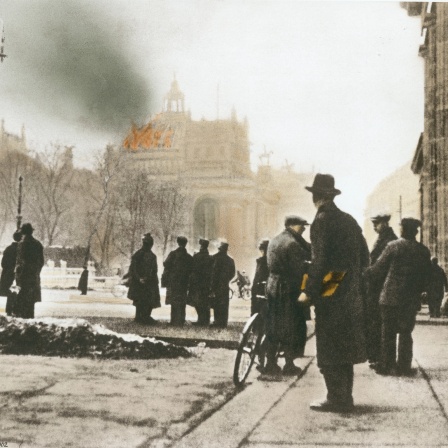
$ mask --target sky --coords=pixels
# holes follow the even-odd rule
[[[423,125],[423,61],[418,55],[421,33],[419,18],[410,17],[398,2],[263,0],[76,0],[0,0],[0,19],[4,22],[6,59],[0,66],[0,118],[4,118],[6,131],[18,133],[24,123],[29,144],[33,149],[42,149],[51,142],[74,145],[75,165],[91,166],[95,151],[122,140],[131,123],[143,124],[154,114],[161,111],[163,98],[175,75],[193,119],[229,118],[233,106],[239,119],[248,119],[252,165],[255,169],[264,147],[273,153],[271,163],[279,167],[287,160],[298,170],[334,174],[337,188],[343,191],[337,203],[361,222],[366,197],[384,177],[411,160]]]

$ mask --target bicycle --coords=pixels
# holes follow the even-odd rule
[[[267,302],[265,296],[257,296],[257,298],[263,299],[260,312],[252,315],[246,323],[241,334],[234,366],[233,375],[233,381],[235,385],[239,387],[243,385],[249,374],[254,363],[256,360],[260,368],[264,368],[265,358],[265,313]]]

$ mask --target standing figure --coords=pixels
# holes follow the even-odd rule
[[[17,302],[15,312],[16,317],[29,318],[34,318],[34,304],[41,301],[40,278],[40,273],[44,263],[43,245],[32,236],[34,229],[30,223],[24,223],[21,227],[22,238],[18,244],[15,271],[16,284],[20,287],[20,291],[17,297]]]
[[[87,266],[83,266],[83,272],[82,272],[79,280],[77,290],[81,291],[81,295],[85,295],[87,294],[88,286],[88,280],[89,270],[88,272]]]
[[[0,281],[0,295],[7,297],[6,308],[6,314],[10,317],[13,313],[13,294],[10,290],[15,278],[15,273],[14,273],[16,262],[17,251],[18,243],[23,235],[17,230],[13,235],[13,242],[9,246],[5,248],[1,262],[2,270]]]
[[[376,284],[373,282],[367,282],[366,319],[367,353],[368,359],[372,368],[374,368],[379,360],[381,345],[381,317],[380,312],[379,299],[382,287],[382,284]],[[383,252],[389,242],[398,239],[393,230],[389,225],[389,221],[391,216],[387,214],[375,216],[371,218],[375,232],[379,234],[370,254],[370,263],[374,264]]]
[[[269,275],[269,272],[267,260],[267,253],[269,242],[269,240],[262,240],[259,245],[258,248],[260,251],[261,256],[256,259],[256,269],[251,290],[251,315],[261,312],[262,305],[265,301],[266,293],[266,286]]]
[[[214,311],[214,323],[211,325],[218,328],[224,328],[228,325],[229,303],[229,283],[235,275],[235,265],[234,261],[227,253],[229,245],[227,242],[222,242],[218,248],[218,253],[212,256],[213,260],[213,264],[210,295],[212,300],[212,307]]]
[[[178,248],[170,252],[164,263],[164,271],[163,276],[165,280],[167,289],[166,296],[166,304],[171,306],[171,318],[170,323],[175,326],[182,326],[185,322],[188,287],[193,261],[192,256],[187,252],[186,247],[188,241],[186,237],[180,236],[177,239]]]
[[[427,295],[430,317],[441,317],[441,306],[444,294],[444,292],[448,291],[448,286],[447,277],[444,270],[438,263],[438,258],[434,256],[431,260],[432,265],[430,281],[429,280]]]
[[[157,257],[152,251],[154,240],[149,232],[142,237],[142,248],[137,251],[132,255],[131,262],[127,276],[127,282],[129,288],[127,297],[132,300],[136,310],[135,321],[139,323],[151,325],[158,323],[151,316],[152,310],[161,306],[160,299],[159,283],[157,273]]]
[[[189,284],[188,299],[187,303],[195,308],[198,316],[197,321],[192,325],[207,326],[210,324],[210,309],[209,296],[211,277],[213,265],[213,259],[208,250],[209,241],[205,239],[199,239],[200,251],[196,253],[193,256],[192,270]]]
[[[354,375],[353,365],[367,361],[364,325],[364,302],[362,278],[363,270],[369,265],[369,252],[360,227],[352,216],[340,210],[334,203],[334,197],[342,192],[334,187],[334,177],[327,174],[316,174],[313,185],[305,188],[313,194],[313,202],[317,209],[317,213],[311,227],[311,241],[312,255],[309,276],[304,292],[299,296],[299,302],[306,303],[312,302],[315,307],[317,362],[326,384],[327,396],[323,401],[311,403],[310,408],[317,411],[338,412],[347,412],[354,408],[352,392]],[[327,279],[333,277],[338,280],[331,294],[327,294]]]
[[[289,375],[295,375],[300,373],[301,369],[294,364],[294,358],[303,356],[306,342],[307,332],[305,307],[297,302],[303,278],[307,268],[307,263],[312,255],[310,245],[302,236],[308,221],[298,216],[287,216],[285,220],[285,230],[270,241],[267,253],[267,259],[269,274],[267,285],[267,293],[268,305],[266,325],[266,337],[267,341],[266,352],[267,362],[264,373],[275,374],[282,372],[275,359],[280,346],[284,349],[285,363],[282,374]]]
[[[367,274],[368,278],[383,285],[379,300],[382,320],[382,339],[380,363],[376,369],[377,373],[387,375],[392,374],[409,375],[413,373],[411,367],[413,352],[413,343],[412,334],[415,324],[417,312],[421,307],[421,295],[426,290],[431,273],[431,264],[429,248],[416,241],[420,221],[413,218],[403,218],[401,221],[400,238],[390,243],[375,264],[368,269]],[[399,337],[397,358],[397,333]]]

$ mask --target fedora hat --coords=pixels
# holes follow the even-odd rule
[[[313,193],[315,192],[320,193],[332,193],[336,195],[342,194],[340,190],[334,187],[335,181],[333,176],[328,174],[323,174],[317,173],[314,179],[312,187],[306,186],[305,188],[309,191]]]

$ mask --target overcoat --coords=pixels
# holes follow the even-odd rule
[[[208,250],[201,248],[199,252],[193,255],[192,269],[190,277],[187,304],[196,307],[201,307],[208,306],[209,302],[209,296],[213,263],[213,259]]]
[[[224,251],[219,251],[212,256],[213,260],[213,264],[211,284],[211,291],[214,297],[210,306],[219,305],[225,305],[229,303],[229,283],[235,275],[236,273],[234,260]]]
[[[178,247],[178,248],[170,252],[164,263],[164,271],[163,276],[166,280],[167,293],[166,298],[166,304],[171,304],[175,303],[182,304],[186,304],[187,293],[190,275],[192,270],[193,258],[184,247]]]
[[[159,285],[157,273],[157,256],[150,250],[145,250],[142,248],[135,252],[132,256],[128,274],[128,283],[129,287],[127,297],[133,301],[134,305],[138,302],[147,302],[151,308],[157,308],[161,306],[160,299]],[[143,283],[139,280],[143,278]]]
[[[315,330],[316,334],[317,358],[319,367],[345,364],[353,364],[365,362],[367,358],[364,325],[364,299],[362,279],[363,270],[369,265],[369,252],[360,227],[352,216],[340,210],[334,203],[330,202],[320,206],[310,229],[312,257],[306,291],[311,298],[315,306],[316,322]],[[345,276],[333,295],[329,297],[322,296],[322,289],[323,279],[330,272],[346,272]]]
[[[16,259],[18,243],[14,241],[12,244],[5,248],[1,262],[2,270],[0,281],[0,295],[6,296],[9,292],[9,288],[10,288],[14,281],[15,276],[14,272],[16,263]]]
[[[267,260],[269,275],[266,289],[267,293],[268,305],[266,328],[269,337],[299,350],[304,341],[300,341],[300,324],[304,325],[306,318],[303,307],[296,302],[300,292],[303,276],[307,269],[307,263],[311,255],[309,243],[299,234],[289,229],[285,229],[284,231],[272,239],[268,247]]]
[[[267,255],[264,255],[256,259],[256,269],[252,285],[251,291],[251,295],[252,299],[256,299],[257,295],[266,296],[266,286],[269,274],[267,259]]]
[[[403,309],[416,312],[420,307],[421,295],[427,288],[431,273],[431,267],[430,252],[428,248],[415,240],[401,238],[388,244],[383,253],[374,265],[369,268],[367,272],[368,278],[376,282],[380,282],[384,285],[381,292],[379,301],[380,305],[403,307]]]
[[[89,272],[86,268],[81,274],[78,284],[78,285],[77,289],[81,291],[83,293],[81,294],[86,294],[88,289],[88,278]]]
[[[18,244],[15,271],[16,284],[21,288],[21,292],[29,297],[25,298],[32,302],[37,302],[41,301],[40,281],[40,274],[41,270],[44,265],[43,245],[31,235],[25,235]]]
[[[427,291],[429,298],[435,301],[441,302],[443,298],[445,291],[448,291],[448,286],[447,277],[444,270],[440,265],[436,265],[432,264],[430,278],[428,286]]]

